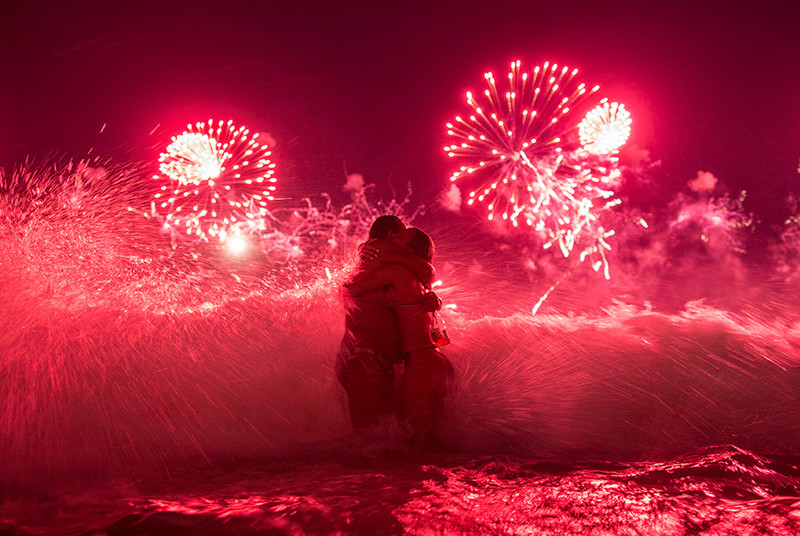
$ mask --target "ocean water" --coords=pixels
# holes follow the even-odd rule
[[[406,455],[390,460],[349,459],[342,455],[327,459],[305,456],[302,461],[253,463],[182,472],[157,481],[111,479],[97,486],[67,486],[30,493],[3,504],[4,534],[487,534],[726,534],[797,534],[800,521],[797,458],[759,456],[727,445],[661,462],[560,462],[515,456],[430,455],[420,458]]]
[[[109,188],[6,190],[0,226],[0,534],[800,534],[800,314],[790,283],[754,275],[726,257],[682,271],[674,262],[657,277],[640,273],[606,281],[592,273],[563,281],[535,316],[530,309],[547,286],[519,268],[518,252],[481,244],[441,220],[428,222],[438,245],[439,293],[450,307],[442,311],[453,343],[445,349],[457,372],[446,401],[441,430],[444,449],[430,454],[409,447],[402,423],[390,419],[367,436],[354,437],[348,425],[343,392],[333,376],[333,360],[344,326],[338,286],[352,264],[357,235],[337,245],[338,252],[289,263],[262,252],[234,256],[212,246],[173,244],[142,211],[128,210],[139,193],[125,190],[122,173]]]

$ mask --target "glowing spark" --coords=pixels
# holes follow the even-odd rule
[[[585,150],[594,154],[608,154],[614,152],[624,145],[630,134],[632,120],[629,113],[622,104],[614,102],[610,104],[606,101],[589,112],[579,125],[580,139]]]
[[[188,130],[172,138],[172,142],[160,156],[160,174],[153,177],[160,181],[169,180],[154,197],[157,210],[165,215],[165,227],[184,237],[206,240],[217,238],[223,241],[234,229],[238,232],[253,229],[267,212],[267,202],[272,200],[277,180],[273,177],[275,166],[269,159],[271,153],[267,144],[258,142],[258,133],[251,134],[247,128],[234,126],[232,121],[210,121],[188,126]]]
[[[247,242],[244,236],[237,234],[228,237],[225,242],[227,248],[231,253],[236,254],[240,254],[244,252],[247,248]]]

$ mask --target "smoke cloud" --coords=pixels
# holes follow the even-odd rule
[[[641,147],[637,144],[633,144],[630,146],[625,146],[620,152],[620,161],[622,165],[635,169],[640,170],[647,166],[651,162],[650,151],[647,149]]]
[[[462,198],[460,189],[455,184],[451,184],[449,189],[443,191],[440,197],[440,203],[444,208],[453,212],[461,212],[461,204]]]
[[[346,183],[343,187],[344,191],[351,192],[358,192],[363,190],[365,186],[364,177],[360,174],[354,173],[352,174],[348,174]]]
[[[261,144],[266,144],[270,148],[276,147],[277,141],[270,133],[266,132],[261,132],[259,135]]]
[[[700,170],[697,174],[697,177],[687,183],[688,187],[693,191],[699,193],[712,191],[715,187],[718,180],[712,173]]]

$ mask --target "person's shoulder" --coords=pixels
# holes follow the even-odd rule
[[[394,277],[401,279],[416,279],[412,271],[403,264],[395,263],[386,263],[388,264],[381,265],[380,269],[384,271],[385,273],[390,274]]]

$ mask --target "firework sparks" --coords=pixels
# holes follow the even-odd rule
[[[216,238],[222,241],[258,227],[258,223],[267,213],[267,202],[272,200],[277,180],[273,177],[275,166],[269,159],[271,152],[267,144],[258,142],[258,133],[252,133],[244,127],[236,127],[232,121],[209,121],[187,126],[187,131],[172,138],[172,142],[160,156],[160,175],[154,175],[158,181],[169,180],[154,197],[157,209],[165,214],[164,226],[185,237],[206,240]]]
[[[492,73],[484,74],[488,87],[480,98],[467,91],[466,101],[470,108],[469,117],[457,116],[454,122],[447,123],[447,133],[456,140],[444,148],[448,155],[462,163],[449,179],[454,182],[460,180],[476,186],[468,194],[467,205],[486,202],[489,220],[500,218],[515,227],[525,223],[542,237],[544,249],[557,244],[565,257],[578,250],[582,262],[587,256],[595,257],[591,265],[596,271],[602,267],[607,278],[608,268],[604,253],[610,247],[605,240],[614,233],[599,223],[599,212],[619,203],[612,189],[612,182],[620,176],[617,158],[612,155],[591,153],[581,146],[574,110],[600,87],[590,88],[577,79],[578,70],[546,62],[534,69],[532,74],[521,72],[520,61],[514,61],[508,76],[508,90],[500,89]]]
[[[692,203],[687,202],[686,196],[679,195],[673,203],[677,210],[675,218],[669,225],[671,241],[676,244],[698,242],[704,245],[707,251],[722,254],[732,251],[740,254],[745,252],[743,236],[740,231],[752,228],[753,216],[744,210],[745,190],[735,199],[726,194],[720,197],[702,198]]]
[[[614,152],[624,145],[630,135],[631,123],[630,113],[626,110],[624,105],[616,102],[610,103],[605,99],[596,107],[587,113],[584,119],[579,125],[580,141],[586,151],[595,154],[608,154]]]

